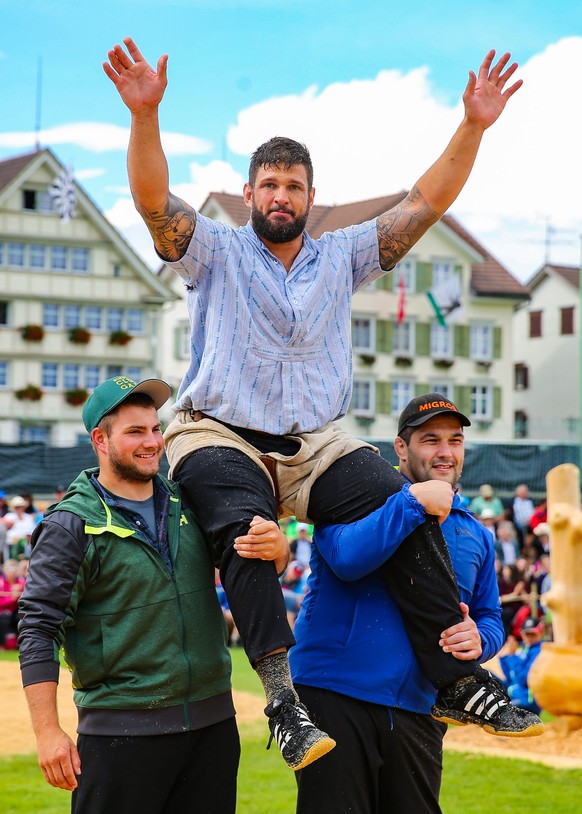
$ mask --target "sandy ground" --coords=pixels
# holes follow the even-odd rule
[[[5,755],[34,753],[36,749],[36,742],[32,731],[25,697],[21,686],[19,664],[12,662],[0,662],[0,730],[3,734],[0,740],[0,753]],[[58,689],[58,706],[61,726],[71,737],[75,736],[77,715],[72,699],[71,677],[68,671],[62,669]],[[243,723],[255,720],[263,715],[264,702],[256,696],[246,693],[235,693],[234,697],[238,723]]]
[[[582,768],[582,728],[567,733],[559,721],[547,726],[543,735],[535,738],[504,738],[492,736],[473,726],[461,727],[450,727],[445,739],[445,749],[467,751],[516,758],[527,759],[560,768]],[[3,736],[0,742],[0,754],[29,754],[35,752],[35,740],[31,729],[25,697],[20,684],[20,674],[18,664],[10,662],[0,662],[0,725]],[[71,682],[68,671],[62,671],[58,692],[61,726],[74,737],[76,722],[76,712],[72,700]],[[235,693],[235,703],[239,724],[255,720],[263,715],[263,700],[248,693]]]

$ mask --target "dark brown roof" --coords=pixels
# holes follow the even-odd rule
[[[471,287],[476,294],[484,296],[491,295],[527,299],[529,295],[527,287],[520,282],[470,233],[466,230],[454,216],[446,214],[442,218],[442,222],[451,228],[461,239],[467,243],[484,258],[483,262],[472,264]]]
[[[467,231],[454,216],[446,214],[442,218],[442,222],[447,226],[460,238],[485,259],[480,263],[473,263],[472,268],[471,287],[475,294],[485,296],[489,295],[523,299],[528,298],[528,290]],[[331,231],[373,219],[394,206],[406,196],[406,190],[392,195],[342,205],[332,206],[313,205],[308,219],[307,228],[312,237],[317,238],[327,231]],[[224,193],[210,193],[201,210],[202,212],[211,199],[218,203],[238,227],[247,223],[249,212],[241,196]]]
[[[0,191],[10,184],[37,154],[37,151],[2,161],[0,161]]]

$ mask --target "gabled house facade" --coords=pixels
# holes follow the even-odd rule
[[[537,441],[561,441],[578,442],[580,430],[580,270],[579,266],[548,264],[538,270],[529,281],[530,300],[517,309],[514,319],[514,396],[516,436]]]
[[[512,330],[513,308],[529,299],[527,290],[453,217],[446,214],[420,241],[396,269],[354,296],[352,328],[354,390],[350,409],[343,422],[347,430],[368,438],[391,439],[396,433],[398,415],[409,399],[421,393],[435,390],[454,400],[458,407],[472,417],[471,440],[510,440],[514,429]],[[403,193],[341,206],[313,206],[306,228],[315,239],[325,232],[374,218],[401,201]],[[189,323],[184,303],[176,303],[164,313],[165,369],[173,384],[179,383],[189,359]],[[200,209],[203,214],[236,227],[246,224],[249,212],[241,196],[212,192]],[[452,284],[460,296],[461,307],[441,324],[427,294]],[[184,287],[175,273],[166,268],[161,271],[162,278],[180,296]]]
[[[94,387],[110,376],[119,375],[137,379],[164,374],[159,351],[160,316],[163,305],[175,296],[130,247],[82,189],[52,151],[45,149],[0,162],[0,443],[42,441],[55,446],[70,446],[88,438],[81,420],[82,405]]]

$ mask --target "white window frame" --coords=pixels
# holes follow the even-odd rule
[[[414,381],[410,379],[393,379],[391,391],[391,411],[393,415],[399,415],[414,396]]]
[[[84,318],[83,308],[73,303],[67,303],[62,306],[63,320],[63,329],[69,329],[83,326]]]
[[[447,283],[455,273],[455,259],[450,257],[432,257],[432,290],[437,289],[438,287]]]
[[[70,252],[70,261],[72,273],[79,274],[85,274],[89,273],[90,257],[90,251],[88,247],[81,247],[71,247]]]
[[[68,271],[69,256],[68,247],[59,244],[50,246],[49,259],[49,266],[50,270],[56,273],[67,273]]]
[[[43,362],[41,366],[41,385],[43,389],[51,390],[55,390],[59,389],[60,373],[60,367],[58,363],[47,362]],[[45,378],[45,373],[49,367],[52,371],[54,368],[54,382],[52,381],[48,382]]]
[[[492,361],[493,357],[494,324],[490,322],[474,322],[470,324],[470,358],[477,361]]]
[[[15,241],[7,244],[8,248],[7,263],[8,267],[15,268],[24,268],[26,264],[26,247],[24,243]]]
[[[354,416],[371,417],[375,415],[375,401],[376,397],[375,388],[375,379],[372,377],[365,377],[358,376],[354,377],[352,397],[352,412]]]
[[[453,327],[449,324],[442,326],[436,322],[432,322],[430,339],[431,355],[431,359],[443,359],[448,360],[454,358],[453,333]]]
[[[84,316],[84,324],[87,329],[91,331],[101,331],[103,328],[103,308],[99,306],[86,306]],[[90,313],[93,313],[96,319],[90,318]]]
[[[145,330],[145,326],[146,320],[145,315],[145,311],[142,309],[131,308],[126,311],[125,316],[126,329],[133,334],[143,334]]]
[[[416,326],[416,321],[412,319],[406,319],[399,323],[394,324],[392,335],[392,355],[396,357],[412,358],[415,354]]]
[[[454,382],[451,380],[448,381],[444,380],[432,379],[429,384],[430,392],[436,392],[442,394],[448,401],[453,401],[454,395]]]
[[[412,294],[416,292],[416,269],[417,259],[413,256],[407,256],[396,265],[393,271],[393,289],[396,294],[400,289],[400,280],[403,275],[404,278],[404,289],[406,294]]]
[[[376,318],[368,314],[352,314],[352,336],[353,352],[361,354],[373,354],[376,350]],[[356,326],[356,322],[364,323],[368,323],[367,331],[369,340],[367,344],[360,344],[356,341],[357,337]]]
[[[487,421],[489,422],[493,420],[493,386],[490,384],[484,384],[476,383],[471,385],[471,418],[477,421]]]
[[[46,245],[37,243],[29,244],[28,249],[28,256],[30,269],[34,271],[45,271],[47,268],[47,256],[48,254]],[[42,264],[34,264],[37,262],[34,256],[35,252],[41,256],[42,256]]]

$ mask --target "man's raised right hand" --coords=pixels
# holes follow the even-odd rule
[[[127,49],[127,53],[122,46],[117,44],[108,53],[109,62],[103,62],[103,68],[106,74],[115,85],[123,101],[135,116],[145,111],[156,110],[162,100],[167,84],[167,69],[168,55],[164,54],[159,58],[156,72],[146,61],[131,37],[124,37],[123,42]]]

